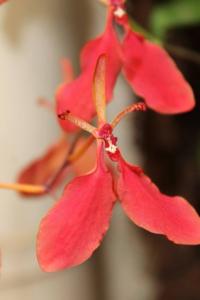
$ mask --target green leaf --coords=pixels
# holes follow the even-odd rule
[[[157,36],[162,38],[167,30],[171,27],[186,24],[196,23],[200,22],[200,0],[174,0],[170,2],[162,5],[157,5],[153,11],[150,22],[151,26],[151,31]]]

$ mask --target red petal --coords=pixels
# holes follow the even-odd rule
[[[65,59],[64,58],[61,62],[61,66],[63,71],[63,76],[64,82],[68,84],[69,83],[74,79],[74,74],[73,67],[70,61],[71,60]]]
[[[99,0],[102,2],[107,5],[112,5],[117,7],[118,6],[122,5],[125,1],[126,0]]]
[[[38,236],[37,247],[37,253],[39,262],[42,269],[49,272],[71,267],[80,264],[89,258],[93,252],[99,245],[103,236],[107,230],[115,197],[112,187],[112,179],[111,175],[106,169],[101,157],[99,160],[96,170],[87,175],[76,178],[67,186],[61,199],[49,212],[46,217],[42,220]]]
[[[83,49],[81,53],[81,67],[82,71],[80,75],[75,80],[68,84],[64,83],[59,88],[56,95],[57,103],[57,113],[60,114],[67,110],[71,111],[75,115],[87,121],[91,120],[95,113],[95,107],[93,103],[92,94],[92,84],[93,76],[96,65],[97,59],[102,53],[106,54],[107,58],[106,83],[106,96],[109,101],[112,97],[112,92],[116,79],[121,67],[120,50],[120,45],[116,37],[112,24],[112,18],[110,14],[109,16],[105,32],[99,37],[87,43]],[[64,129],[68,131],[72,131],[76,129],[76,127],[67,121],[58,120]]]
[[[68,151],[68,144],[65,137],[62,137],[58,142],[49,148],[47,152],[40,158],[34,161],[21,172],[17,180],[18,183],[23,183],[35,185],[45,185],[51,178],[62,164],[67,157]],[[32,194],[29,194],[23,193],[27,196],[32,196]],[[61,181],[57,181],[56,184],[57,184]]]
[[[84,153],[76,160],[72,163],[73,167],[74,170],[76,175],[82,175],[89,172],[89,171],[95,167],[96,161],[96,147],[95,143],[92,143]],[[86,138],[81,138],[77,144],[76,149],[83,146],[82,145],[86,143]]]
[[[181,244],[200,244],[200,218],[192,206],[184,199],[178,196],[172,197],[162,194],[159,190],[143,172],[138,170],[137,167],[131,166],[122,160],[120,162],[121,176],[118,185],[118,193],[125,211],[130,218],[134,222],[139,226],[151,232],[165,235],[173,242]]]
[[[178,69],[173,61],[164,49],[146,40],[141,36],[129,30],[128,31],[123,43],[124,59],[124,72],[133,89],[139,96],[144,97],[148,106],[153,109],[161,113],[181,113],[192,109],[195,105],[193,93],[190,87]]]
[[[111,0],[109,1],[111,5],[113,5],[117,7],[118,6],[120,6],[124,4],[125,0]]]

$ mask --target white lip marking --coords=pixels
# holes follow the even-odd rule
[[[117,148],[117,146],[111,143],[113,142],[109,139],[106,141],[109,143],[109,147],[106,147],[105,150],[109,152],[114,154],[116,152]]]
[[[127,13],[121,8],[119,7],[114,11],[114,15],[120,18],[122,17]]]

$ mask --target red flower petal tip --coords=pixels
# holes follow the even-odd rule
[[[134,166],[130,166],[121,159],[120,164],[121,176],[118,185],[118,193],[120,197],[123,208],[132,221],[142,228],[154,233],[166,235],[168,239],[178,244],[193,245],[200,244],[200,217],[191,205],[184,199],[178,196],[172,197],[162,194],[159,190],[143,172],[138,173]]]
[[[115,197],[112,187],[112,177],[106,168],[101,157],[99,157],[97,167],[95,171],[87,175],[76,178],[67,186],[62,197],[43,219],[40,226],[37,241],[37,255],[39,263],[42,269],[48,272],[60,270],[64,268],[68,268],[80,264],[90,257],[95,249],[98,247],[104,235],[108,228]]]
[[[160,113],[171,114],[187,112],[193,108],[195,104],[194,96],[191,88],[166,51],[157,45],[145,40],[144,38],[130,30],[129,30],[123,42],[124,64],[124,72],[133,89],[137,94],[145,99],[147,105],[154,110]]]

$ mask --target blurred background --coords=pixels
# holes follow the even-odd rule
[[[101,246],[89,261],[76,268],[52,274],[43,273],[38,266],[35,254],[35,238],[40,220],[54,201],[49,197],[27,199],[9,191],[0,191],[1,206],[0,213],[0,245],[2,257],[2,263],[0,283],[0,300],[30,300],[41,299],[56,300],[163,300],[167,299],[200,300],[200,247],[175,246],[160,236],[153,235],[137,228],[124,215],[120,207],[115,207],[110,229]],[[77,74],[79,69],[78,59],[80,50],[84,43],[103,31],[105,22],[105,9],[98,1],[90,0],[75,1],[69,0],[11,0],[0,8],[0,139],[1,143],[0,154],[0,181],[15,181],[16,175],[25,165],[45,151],[49,144],[53,143],[60,131],[54,116],[48,111],[38,106],[37,101],[38,97],[45,97],[53,102],[55,90],[62,79],[60,60],[65,57],[71,58]],[[127,0],[128,14],[141,25],[149,30],[157,39],[161,40],[193,87],[196,97],[197,105],[194,111],[180,116],[163,116],[149,111],[144,114],[133,115],[124,119],[117,133],[124,154],[129,161],[143,166],[146,172],[159,186],[163,192],[170,194],[180,194],[188,198],[200,213],[199,135],[200,59],[200,0],[168,0],[164,1],[142,0]],[[114,97],[114,104],[108,107],[110,119],[126,105],[132,102],[134,95],[122,78],[119,78]]]

